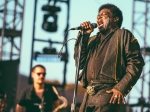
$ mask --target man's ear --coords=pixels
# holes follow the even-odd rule
[[[118,22],[119,18],[117,17],[115,17],[114,20],[114,22]]]
[[[31,72],[31,76],[33,79],[33,72]]]

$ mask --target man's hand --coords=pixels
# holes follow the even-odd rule
[[[4,112],[5,111],[7,106],[6,101],[6,94],[5,94],[3,99],[0,99],[0,112]]]
[[[126,102],[122,93],[119,91],[113,88],[113,89],[105,91],[108,93],[113,93],[112,98],[111,96],[110,102],[111,104],[115,104],[116,103],[121,104],[122,100],[125,105]]]
[[[92,33],[94,29],[90,22],[88,21],[86,22],[84,22],[79,25],[83,28],[84,28],[84,34],[88,34]],[[80,30],[80,32],[81,32],[81,31]]]
[[[20,106],[18,103],[16,106],[16,112],[24,112],[25,108],[26,107]]]

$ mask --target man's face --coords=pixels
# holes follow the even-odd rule
[[[45,69],[44,69],[40,67],[36,67],[32,73],[31,76],[32,74],[33,81],[34,83],[43,84],[45,80],[45,77],[46,73]]]
[[[110,10],[108,9],[102,9],[98,14],[97,18],[97,22],[99,31],[102,31],[100,32],[105,33],[111,30],[113,21],[112,14]]]

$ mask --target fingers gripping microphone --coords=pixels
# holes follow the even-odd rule
[[[69,30],[79,30],[84,29],[80,26],[72,28]],[[93,28],[97,28],[97,24],[95,23],[91,23],[91,24]]]

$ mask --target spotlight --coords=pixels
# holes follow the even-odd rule
[[[63,61],[68,62],[68,55],[67,55],[64,53],[63,52],[61,57],[58,57],[58,54],[46,54],[38,52],[35,52],[34,55],[34,60],[38,61],[39,62],[59,62]]]
[[[36,61],[41,62],[61,62],[62,60],[62,59],[57,57],[59,56],[55,54],[37,54],[35,58]]]
[[[141,51],[143,54],[150,55],[150,47],[146,47],[144,48],[145,47],[141,48]],[[145,52],[145,53],[144,54],[144,52]]]
[[[46,54],[57,54],[56,49],[54,48],[46,48],[46,47],[43,49],[43,53]]]
[[[42,8],[43,11],[47,11],[49,13],[45,14],[44,14],[42,27],[45,31],[52,32],[56,32],[57,30],[57,18],[58,18],[56,14],[59,10],[60,12],[60,7],[52,6],[48,5],[44,5]]]
[[[42,10],[44,11],[48,11],[52,13],[55,13],[61,10],[60,7],[53,6],[47,5],[43,5]]]
[[[56,32],[57,30],[57,15],[45,14],[44,17],[42,27],[45,31],[52,32]],[[51,19],[51,21],[48,21],[48,19]]]
[[[55,48],[50,48],[46,47],[44,48],[43,49],[43,53],[37,52],[35,52],[34,57],[35,60],[41,62],[60,62],[63,60],[60,58],[58,58],[57,52]]]

